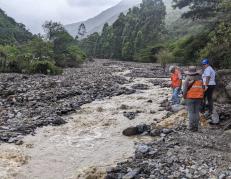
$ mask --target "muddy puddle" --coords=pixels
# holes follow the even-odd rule
[[[103,177],[103,171],[108,167],[115,165],[117,162],[133,156],[135,143],[140,141],[147,142],[153,139],[146,137],[126,137],[122,135],[122,131],[128,127],[137,125],[142,123],[151,124],[155,118],[160,118],[166,115],[166,111],[158,111],[160,103],[169,93],[168,89],[165,90],[155,86],[148,81],[151,79],[137,78],[132,81],[134,82],[124,85],[128,87],[137,84],[145,84],[149,86],[149,90],[139,90],[135,93],[130,95],[125,95],[109,98],[99,101],[95,101],[89,104],[82,106],[78,112],[68,117],[68,123],[62,126],[56,127],[48,126],[36,130],[36,136],[25,136],[23,145],[19,146],[7,144],[0,145],[0,178],[35,179],[35,178],[42,179],[65,179],[86,178],[89,172]],[[139,113],[134,120],[130,120],[122,115],[124,111],[131,112],[136,112],[138,109]],[[130,71],[124,71],[121,75],[128,73]],[[123,105],[127,107],[126,109],[120,107]],[[152,99],[152,103],[147,101]],[[155,111],[154,114],[149,111]]]

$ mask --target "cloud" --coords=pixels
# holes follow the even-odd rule
[[[102,11],[114,5],[121,0],[0,0],[0,7],[10,16],[16,19],[17,22],[24,23],[28,29],[34,33],[42,33],[42,24],[47,20],[51,20],[60,22],[64,24],[74,23],[79,21],[83,21],[96,15]]]
[[[107,6],[118,2],[118,0],[67,0],[70,5],[79,6],[83,7],[85,6],[89,7],[90,6],[98,7],[97,6],[99,7],[100,6]]]

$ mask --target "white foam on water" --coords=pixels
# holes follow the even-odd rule
[[[6,144],[0,145],[0,152],[13,147],[14,149],[8,151],[12,154],[18,155],[25,158],[29,158],[28,163],[15,162],[14,158],[10,158],[6,160],[0,156],[0,178],[5,178],[32,179],[62,179],[81,178],[79,174],[83,174],[85,170],[92,167],[103,168],[115,165],[116,162],[124,160],[129,157],[133,156],[134,152],[134,142],[141,140],[148,140],[148,137],[126,137],[122,135],[122,131],[128,127],[138,125],[142,123],[151,124],[154,118],[162,118],[166,113],[166,111],[159,111],[159,103],[164,99],[169,92],[169,89],[161,89],[149,83],[149,79],[141,78],[136,78],[133,82],[123,86],[129,87],[135,84],[147,84],[150,88],[147,90],[142,90],[130,95],[122,95],[95,101],[89,104],[82,106],[80,111],[68,117],[68,123],[57,127],[49,126],[37,129],[35,136],[25,136],[23,146],[17,146]],[[123,116],[123,111],[135,111],[137,110],[141,111],[134,120],[130,120]],[[122,104],[129,106],[128,110],[119,109]],[[123,76],[130,71],[126,71],[118,74]],[[151,114],[150,110],[157,111],[155,114]],[[147,100],[152,100],[154,103],[148,103]]]

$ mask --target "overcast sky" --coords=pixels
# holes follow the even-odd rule
[[[36,33],[42,32],[41,25],[47,20],[51,20],[60,22],[64,24],[74,23],[80,21],[93,17],[102,11],[108,8],[113,6],[122,0],[0,0],[0,8],[4,10],[8,15],[14,18],[18,22],[25,24],[26,26],[31,32]]]

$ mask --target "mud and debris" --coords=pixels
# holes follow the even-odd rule
[[[210,125],[202,114],[199,132],[194,133],[187,130],[187,114],[185,108],[174,111],[169,102],[171,91],[168,78],[161,67],[156,64],[148,64],[102,60],[95,60],[84,65],[80,69],[67,69],[63,76],[57,76],[5,74],[0,75],[1,82],[0,109],[0,137],[3,143],[0,144],[0,178],[18,178],[22,179],[33,178],[82,179],[86,178],[90,179],[157,178],[231,178],[231,135],[230,114],[231,105],[225,100],[220,104],[218,99],[215,105],[221,121],[220,125]],[[227,94],[219,96],[227,98]],[[230,85],[226,81],[224,85]]]

